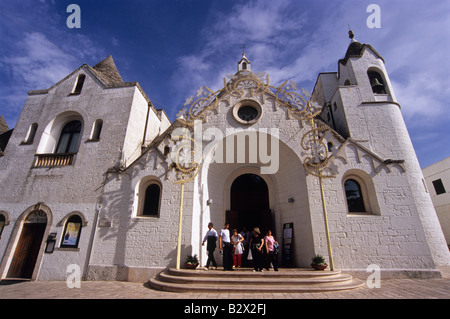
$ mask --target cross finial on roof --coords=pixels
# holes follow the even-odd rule
[[[349,33],[349,38],[352,39],[354,38],[354,34],[352,30],[349,30],[348,35]]]
[[[349,30],[348,32],[349,38],[350,38],[352,42],[356,41],[354,38],[354,34],[353,29],[352,31],[349,24],[348,26]]]
[[[245,54],[245,49],[248,47],[244,44],[241,45],[241,46],[243,53],[244,56]]]

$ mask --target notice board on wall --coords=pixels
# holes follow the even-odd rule
[[[293,223],[287,223],[283,224],[283,239],[282,260],[282,266],[285,267],[293,267],[293,260],[292,256],[293,248],[293,237],[294,233],[293,228]]]

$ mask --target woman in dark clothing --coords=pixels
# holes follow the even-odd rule
[[[263,251],[262,251],[264,244],[264,240],[262,236],[261,235],[259,228],[254,228],[253,233],[253,235],[250,241],[250,247],[252,252],[252,256],[254,265],[254,271],[263,271],[264,264]]]

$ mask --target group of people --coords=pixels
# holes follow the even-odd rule
[[[278,244],[272,234],[271,230],[268,230],[265,237],[262,236],[258,227],[254,228],[252,234],[244,228],[242,232],[238,233],[237,229],[232,230],[230,235],[229,224],[225,223],[224,227],[220,232],[220,236],[213,227],[213,223],[209,223],[207,232],[203,240],[202,245],[207,244],[208,259],[205,268],[208,269],[211,263],[216,270],[217,264],[214,257],[214,252],[217,246],[217,238],[219,241],[219,248],[222,252],[223,256],[223,266],[225,271],[230,271],[240,267],[248,260],[252,262],[254,271],[260,271],[269,270],[271,264],[273,265],[274,271],[278,271]]]

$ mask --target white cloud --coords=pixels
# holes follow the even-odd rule
[[[99,61],[106,56],[101,49],[87,36],[80,33],[75,33],[65,27],[65,11],[63,15],[55,10],[54,3],[29,1],[26,5],[26,10],[22,10],[24,5],[13,3],[1,3],[3,12],[6,19],[1,20],[2,35],[0,50],[0,76],[2,83],[0,90],[0,96],[1,114],[4,114],[9,126],[14,127],[18,116],[27,96],[29,90],[45,89],[56,83],[82,64],[92,60]]]
[[[398,100],[402,106],[402,112],[406,120],[412,123],[417,120],[422,121],[431,121],[438,118],[446,112],[445,107],[446,102],[440,100],[439,90],[436,89],[434,81],[426,77],[422,78],[420,77],[421,73],[417,72],[415,77],[413,77],[403,82],[392,81],[393,86]]]
[[[22,41],[18,45],[18,50],[10,55],[5,57],[0,58],[0,62],[4,68],[9,68],[16,85],[20,84],[29,88],[40,89],[46,88],[50,86],[61,79],[72,71],[71,67],[75,62],[75,58],[63,52],[43,34],[35,32],[36,33],[27,33]]]
[[[284,0],[286,1],[249,1],[235,5],[230,13],[216,13],[215,19],[207,19],[214,22],[204,26],[202,33],[204,41],[202,50],[184,55],[178,59],[176,75],[173,82],[182,96],[176,98],[181,102],[199,86],[212,83],[220,85],[224,75],[236,72],[236,64],[240,57],[240,46],[245,43],[247,56],[252,62],[252,71],[267,71],[273,84],[278,84],[285,80],[293,80],[302,86],[312,89],[319,72],[338,72],[338,60],[344,57],[349,41],[347,37],[348,25],[355,31],[356,39],[363,43],[370,43],[383,57],[398,100],[402,106],[402,112],[409,129],[413,131],[413,142],[418,150],[426,143],[425,139],[414,138],[416,130],[430,129],[428,136],[432,136],[433,125],[446,123],[445,127],[450,127],[446,110],[450,96],[448,51],[450,51],[450,7],[446,1],[432,1],[425,6],[422,2],[397,2],[381,0],[377,2],[381,9],[381,29],[369,29],[365,23],[370,13],[365,12],[369,3],[350,1],[331,2],[327,1],[305,2]],[[422,162],[428,156],[418,154]]]
[[[240,41],[244,43],[248,42],[271,43],[282,43],[285,39],[280,37],[280,31],[284,34],[301,30],[302,22],[301,16],[296,16],[290,11],[291,1],[284,0],[282,1],[250,1],[241,5],[236,5],[228,16],[219,18],[216,24],[212,30],[212,35],[219,33],[221,36],[226,35],[225,40],[236,42]]]
[[[386,62],[386,66],[397,97],[398,102],[402,105],[402,113],[410,130],[423,130],[424,126],[431,127],[436,126],[436,122],[448,119],[446,110],[450,95],[449,76],[450,64],[448,60],[448,53],[450,49],[450,35],[448,31],[450,27],[450,6],[444,1],[433,1],[427,6],[420,6],[420,10],[414,5],[404,5],[393,7],[391,3],[386,3],[381,6],[382,12],[382,26],[383,32],[376,49],[380,51]]]
[[[26,99],[28,90],[46,89],[72,72],[76,63],[76,59],[72,56],[62,51],[51,41],[44,34],[37,32],[29,33],[25,33],[22,40],[16,44],[14,51],[9,51],[7,56],[0,57],[0,64],[3,74],[7,74],[9,79],[0,89],[0,98],[2,106],[2,113],[5,117],[10,127],[14,127],[19,113]]]
[[[448,5],[441,3],[425,7],[419,13],[413,5],[380,1],[382,29],[369,29],[366,25],[366,20],[369,14],[365,11],[367,4],[356,4],[350,1],[327,5],[320,3],[320,12],[303,4],[292,1],[251,1],[234,6],[229,14],[216,13],[216,19],[208,19],[214,23],[205,26],[203,31],[204,43],[203,49],[180,57],[177,62],[177,75],[183,74],[176,87],[193,90],[197,86],[211,83],[220,83],[224,70],[233,72],[236,68],[241,44],[247,44],[246,54],[252,61],[253,70],[267,71],[270,75],[272,83],[279,83],[285,80],[292,79],[299,83],[306,82],[313,84],[319,72],[337,71],[337,61],[344,56],[349,40],[347,36],[347,25],[352,24],[355,28],[356,38],[363,43],[371,43],[384,57],[399,100],[407,103],[405,113],[406,117],[426,111],[421,105],[426,101],[437,106],[427,114],[436,115],[441,114],[443,110],[442,100],[434,97],[443,94],[449,98],[450,90],[447,81],[439,80],[447,77],[448,69],[441,66],[447,59],[446,54],[450,51],[450,39],[445,25],[450,27],[448,15],[438,13],[449,11]],[[443,35],[444,39],[438,39],[437,34]]]
[[[237,72],[237,63],[242,52],[242,45],[246,46],[246,51],[253,64],[257,64],[258,70],[263,70],[276,60],[280,62],[295,49],[295,45],[299,38],[294,35],[299,33],[304,23],[300,16],[295,16],[289,7],[292,1],[285,0],[281,1],[252,1],[234,6],[228,15],[218,12],[214,13],[214,19],[208,19],[214,23],[205,26],[201,33],[205,44],[200,51],[181,56],[177,59],[177,66],[172,81],[178,89],[179,95],[175,97],[180,102],[200,85],[207,85],[213,88],[220,88],[223,84],[223,77],[227,74]],[[290,49],[286,51],[286,43],[290,43]]]
[[[96,48],[92,43],[90,39],[84,36],[75,36],[59,45],[52,41],[45,35],[39,32],[25,32],[23,38],[15,44],[14,49],[7,52],[5,56],[0,56],[0,65],[3,75],[8,75],[8,80],[0,89],[0,99],[2,107],[1,113],[5,116],[9,126],[14,127],[18,116],[27,96],[27,91],[32,90],[45,89],[51,86],[69,74],[75,69],[81,65],[80,61],[100,56],[101,49]],[[71,45],[81,50],[69,50]],[[67,53],[74,52],[77,56]]]
[[[212,83],[220,85],[225,74],[237,72],[237,63],[242,52],[241,45],[245,43],[247,56],[252,62],[252,71],[267,71],[270,76],[271,84],[280,84],[286,80],[293,80],[312,89],[319,72],[328,71],[337,71],[337,61],[344,56],[349,40],[347,36],[347,22],[353,19],[354,11],[346,9],[346,3],[341,6],[333,4],[327,6],[320,4],[318,9],[293,0],[273,1],[265,0],[263,1],[249,1],[235,5],[228,13],[215,13],[215,18],[206,20],[214,22],[205,26],[201,33],[205,43],[200,51],[190,53],[178,58],[176,71],[173,81],[180,92],[184,93],[183,97],[177,97],[180,102],[197,86]],[[366,15],[364,6],[361,11],[362,16]],[[189,81],[184,80],[189,77]]]

